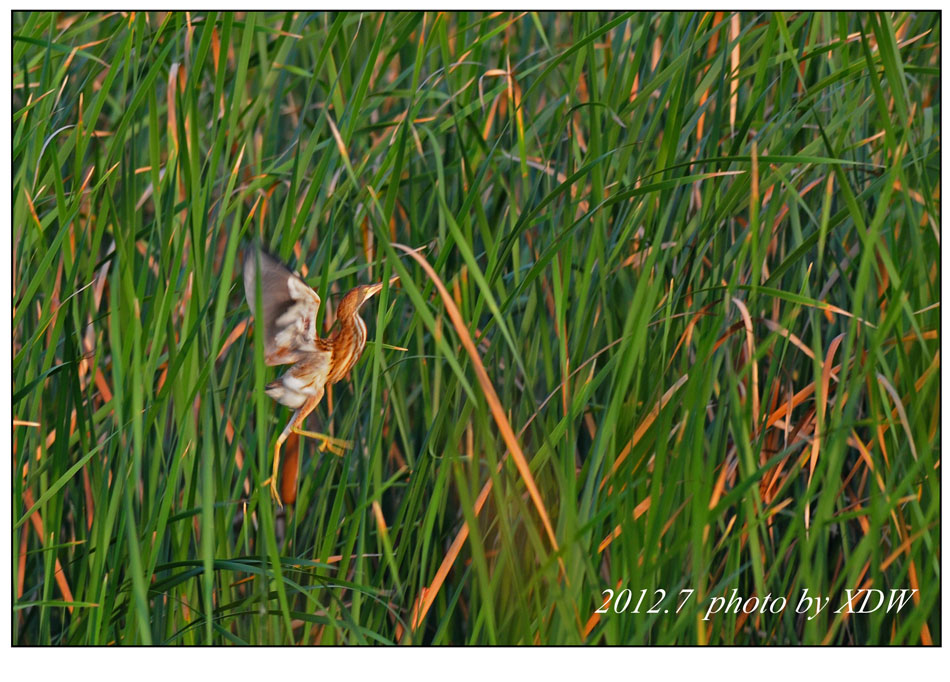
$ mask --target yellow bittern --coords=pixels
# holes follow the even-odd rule
[[[277,483],[281,446],[291,432],[323,441],[319,448],[340,454],[350,443],[324,434],[305,431],[298,428],[322,399],[326,385],[336,383],[345,377],[361,356],[367,337],[366,326],[358,311],[365,301],[382,289],[384,283],[356,286],[344,296],[337,309],[338,327],[325,339],[317,335],[316,319],[321,300],[318,294],[299,277],[275,258],[258,248],[251,248],[244,256],[244,281],[246,298],[253,314],[259,273],[263,333],[265,341],[265,363],[269,366],[291,364],[290,370],[266,386],[265,392],[278,402],[295,410],[290,421],[278,437],[274,449],[272,476],[262,483],[270,486],[272,497],[281,506]],[[390,285],[398,281],[398,276],[393,276]]]

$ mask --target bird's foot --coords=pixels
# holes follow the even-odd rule
[[[276,503],[279,508],[283,507],[281,499],[277,489],[276,479],[277,481],[276,475],[273,475],[262,483],[262,487],[265,486],[269,486],[272,498]]]
[[[294,429],[295,434],[323,441],[319,447],[320,451],[328,451],[338,456],[343,456],[345,450],[353,447],[353,443],[347,440],[335,438],[321,433],[307,431],[299,429]]]

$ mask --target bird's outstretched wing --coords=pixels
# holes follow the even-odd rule
[[[252,247],[245,252],[244,265],[244,281],[246,298],[253,314],[255,310],[256,284],[258,271],[260,275],[261,303],[265,341],[265,361],[267,365],[291,364],[316,351],[316,319],[321,300],[317,293],[300,278],[274,257],[258,248]]]

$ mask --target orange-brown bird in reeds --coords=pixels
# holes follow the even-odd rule
[[[262,484],[270,487],[272,496],[278,505],[282,504],[277,489],[277,481],[281,446],[292,432],[322,441],[320,448],[340,454],[352,443],[319,433],[305,431],[298,428],[322,399],[326,385],[332,385],[345,377],[361,356],[367,337],[366,325],[359,315],[360,306],[383,288],[383,282],[355,287],[344,296],[337,309],[338,327],[325,339],[317,335],[316,319],[321,300],[318,294],[297,275],[275,258],[259,248],[251,248],[246,252],[244,260],[244,281],[246,298],[253,314],[256,309],[257,283],[260,282],[260,306],[265,344],[265,364],[269,366],[291,364],[290,370],[266,386],[265,392],[278,402],[295,410],[290,421],[278,437],[274,449],[272,475]],[[398,275],[391,278],[390,285],[398,281]]]

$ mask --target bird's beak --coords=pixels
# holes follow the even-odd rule
[[[376,294],[383,288],[385,282],[381,282],[368,286],[365,292],[364,301]],[[394,285],[399,279],[399,275],[394,275],[389,281],[389,285]]]

